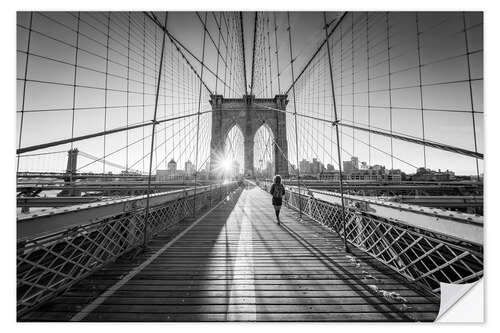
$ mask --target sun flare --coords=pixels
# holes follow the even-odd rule
[[[226,158],[221,161],[221,166],[224,171],[230,171],[232,166],[232,160],[230,158]]]

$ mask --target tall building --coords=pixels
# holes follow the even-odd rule
[[[168,164],[168,171],[175,173],[175,172],[177,169],[177,164],[174,159],[171,159]]]
[[[359,170],[359,161],[358,157],[352,156],[351,159],[351,163],[354,170]]]
[[[313,158],[313,160],[311,164],[310,165],[310,173],[314,174],[318,174],[324,171],[324,166],[317,158]]]
[[[349,172],[353,170],[354,169],[351,161],[344,161],[342,162],[343,166],[343,171],[345,172]]]
[[[194,174],[195,168],[194,169],[194,165],[191,161],[187,160],[189,161],[185,162],[185,169],[184,167],[185,172],[187,175],[191,175]]]
[[[306,174],[311,172],[310,167],[310,162],[305,159],[303,159],[303,160],[299,162],[299,168],[301,173],[305,173]]]

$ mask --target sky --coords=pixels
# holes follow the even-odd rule
[[[380,129],[463,148],[483,153],[483,29],[481,13],[435,12],[354,12],[341,16],[340,12],[326,13],[330,31],[336,26],[329,40],[337,115],[341,122]],[[22,147],[68,138],[151,120],[153,116],[162,37],[161,29],[141,12],[99,12],[81,13],[19,12],[17,23],[17,131]],[[199,122],[193,114],[211,110],[209,93],[241,98],[245,91],[240,40],[239,13],[170,12],[167,18],[167,29],[186,48],[181,55],[170,40],[166,40],[158,106],[158,119],[183,115],[187,118],[162,123],[157,128],[153,170],[164,168],[172,157],[182,166],[185,162],[198,160],[198,168],[203,169],[209,155],[211,113],[202,114]],[[317,158],[323,162],[337,165],[335,132],[330,122],[335,118],[327,48],[323,47],[298,79],[299,74],[325,37],[323,12],[290,12],[292,58],[290,51],[287,12],[259,12],[257,18],[255,52],[254,95],[271,99],[275,94],[287,92],[292,82],[292,60],[296,83],[288,95],[288,112],[297,112],[297,130],[292,113],[287,115],[288,149],[290,162],[296,165],[295,152],[298,146],[299,160]],[[460,174],[476,174],[476,161],[472,158],[429,148],[420,146],[341,127],[342,161],[356,155],[361,161],[397,168],[410,173],[422,165],[434,169],[450,169]],[[119,171],[123,166],[143,172],[148,168],[151,126],[78,142],[72,145],[82,151],[78,165],[81,171]],[[68,144],[26,154],[20,158],[19,170],[45,171],[65,169]],[[243,19],[247,92],[251,86],[255,12],[244,12]],[[107,163],[87,164],[105,155]],[[208,89],[200,85],[198,74],[202,76]],[[156,13],[159,20],[164,23],[165,13]],[[205,15],[207,31],[203,47]],[[480,174],[483,167],[481,159],[478,163]],[[257,148],[257,155],[267,153]],[[204,61],[203,68],[196,58]],[[222,79],[217,81],[214,72]],[[29,35],[30,17],[32,31]]]

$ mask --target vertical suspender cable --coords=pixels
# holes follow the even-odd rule
[[[75,57],[74,69],[73,82],[73,91],[72,112],[72,119],[71,138],[74,138],[74,123],[75,118],[76,96],[76,84],[77,80],[78,64],[79,39],[80,23],[80,17],[81,13],[79,12],[78,11],[77,22],[76,38]],[[73,148],[73,142],[71,142],[71,151]]]
[[[221,31],[221,25],[216,23],[216,24],[218,27],[218,33],[217,52],[216,73],[215,84],[215,95],[219,94],[217,89],[218,87],[218,82],[219,64],[219,59],[220,53],[219,48],[220,50]],[[224,59],[224,63],[226,60],[227,59]],[[205,25],[206,27],[206,23],[205,21]],[[220,13],[219,16],[220,18]],[[225,80],[224,83],[225,85]]]
[[[167,94],[168,96],[167,87],[167,72],[165,69],[163,77],[163,87],[164,107],[164,117],[166,120],[167,116]],[[165,122],[163,127],[164,137],[164,157],[163,159],[166,164],[167,158],[167,127]],[[173,44],[171,42],[169,47],[173,48]],[[157,164],[156,169],[159,165]]]
[[[367,55],[366,53],[367,59],[367,101],[368,123],[368,129],[371,129],[371,117],[370,94],[370,65],[369,32],[369,12],[366,12],[366,39]],[[372,166],[371,165],[371,132],[369,132],[368,135],[368,167]]]
[[[296,151],[297,175],[297,180],[299,195],[299,217],[302,217],[302,208],[301,199],[300,194],[301,196],[300,177],[299,163],[298,150],[298,137],[297,120],[296,99],[295,86],[294,67],[293,63],[294,61],[293,57],[292,44],[291,32],[290,19],[290,15],[287,11],[288,29],[287,27],[289,38],[290,62],[291,66],[292,84],[293,101],[294,107],[294,117],[295,129]]]
[[[340,95],[339,93],[340,101],[340,107],[341,105],[340,112],[340,118],[342,121],[343,117],[344,100],[343,89],[343,28],[342,30],[343,25],[342,24],[339,26],[340,32],[339,31],[340,47],[340,55],[339,53],[340,61]],[[339,164],[343,163],[342,162],[340,158],[339,160]],[[342,136],[340,136],[340,140],[342,140]],[[341,144],[340,141],[339,144]]]
[[[230,86],[233,86],[233,67],[233,61],[235,48],[234,29],[235,29],[234,24],[234,20],[231,20],[230,23],[232,30],[233,34],[231,34],[231,48],[229,58],[230,56],[229,75],[229,80]],[[235,93],[230,89],[228,89],[228,97],[233,97]],[[224,90],[224,97],[225,95],[225,88]]]
[[[145,121],[145,59],[146,37],[146,17],[144,14],[143,21],[143,45],[142,78],[142,118],[143,124]],[[144,156],[145,150],[145,130],[143,127],[142,132],[142,156]],[[145,173],[145,171],[144,158],[142,161],[142,172]]]
[[[254,84],[255,66],[255,56],[256,38],[257,28],[258,12],[255,12],[254,23],[253,45],[252,52],[252,59],[251,76],[251,80],[250,95],[253,95]]]
[[[351,76],[352,86],[351,90],[352,98],[352,122],[354,125],[355,121],[355,85],[354,80],[355,82],[354,75],[355,71],[354,56],[354,12],[352,12],[351,15],[351,20],[352,18],[351,25]],[[352,153],[354,157],[355,155],[355,131],[353,128],[352,133]]]
[[[263,66],[264,74],[264,80],[266,95],[271,98],[269,91],[268,90],[268,81],[269,81],[267,76],[268,72],[268,68],[266,53],[266,46],[265,44],[266,40],[266,36],[264,30],[264,15],[262,15],[261,24],[261,36],[262,46],[260,49],[261,54],[264,59],[264,68]]]
[[[229,78],[230,86],[234,86],[234,82],[233,71],[239,62],[239,53],[237,52],[240,48],[237,45],[239,39],[237,36],[239,35],[237,31],[238,28],[236,22],[236,15],[232,15],[231,18],[230,23],[232,30],[232,38],[230,55],[231,61],[230,59]],[[234,97],[236,93],[230,90],[228,94],[229,97]],[[240,88],[243,88],[243,86],[240,82]],[[243,95],[243,92],[240,94]]]
[[[245,95],[249,94],[248,93],[248,86],[246,74],[246,64],[245,55],[244,36],[243,17],[243,15],[241,11],[240,14],[240,20],[241,40],[241,45],[242,53],[241,51],[242,56],[243,68],[243,73],[245,88]]]
[[[419,85],[420,107],[421,113],[422,135],[422,140],[425,141],[425,132],[424,111],[423,97],[422,78],[422,73],[421,52],[421,48],[420,37],[421,33],[419,25],[419,15],[416,11],[416,26],[417,48],[418,61],[419,77]],[[427,146],[423,145],[423,150],[424,168],[427,168],[426,147]]]
[[[392,135],[393,128],[392,105],[392,93],[391,72],[391,68],[390,63],[391,65],[390,44],[390,33],[389,16],[389,12],[386,12],[386,28],[387,50],[388,73],[388,84],[389,104],[390,126],[390,132]],[[391,174],[394,169],[393,146],[393,139],[391,136],[390,141],[391,166]]]
[[[131,28],[131,14],[132,13],[128,12],[128,24],[127,47],[127,85],[126,108],[126,120],[127,128],[129,125],[129,101],[130,79],[130,50]],[[126,131],[126,140],[127,144],[126,151],[126,170],[124,171],[128,172],[129,160],[129,131]]]
[[[278,90],[278,94],[282,93],[281,92],[280,81],[279,62],[279,55],[277,37],[277,28],[278,30],[276,19],[276,14],[274,11],[273,15],[274,21],[274,26],[275,44],[275,50],[277,66],[277,72]]]
[[[476,133],[475,114],[475,109],[474,104],[472,84],[471,75],[470,54],[466,23],[465,12],[462,12],[463,29],[465,41],[466,54],[467,66],[467,76],[469,88],[470,98],[471,109],[472,121],[474,140],[474,149],[477,154],[477,137]],[[475,160],[476,164],[477,180],[480,181],[479,164],[477,156]]]
[[[108,12],[107,27],[107,31],[106,54],[105,76],[104,99],[104,131],[106,131],[107,127],[107,113],[108,95],[108,76],[109,54],[109,50],[110,28],[110,24],[111,14],[112,13]],[[104,135],[103,138],[103,174],[105,174],[106,158],[106,135]]]
[[[31,34],[32,30],[33,12],[30,12],[30,19],[28,35],[27,48],[25,66],[23,82],[23,91],[21,111],[21,115],[19,135],[18,145],[18,149],[21,148],[24,117],[25,109],[26,89],[27,77],[29,58],[30,54]],[[20,159],[20,155],[18,153],[17,160],[17,172],[19,172]]]
[[[205,51],[206,33],[206,29],[204,29],[202,48],[202,61],[200,77],[199,93],[198,104],[197,125],[196,132],[197,130],[196,137],[196,146],[195,169],[194,186],[193,209],[193,216],[197,215],[196,214],[196,202],[197,180],[198,169],[199,139],[199,132],[200,112],[201,108],[202,88],[202,84],[204,69]],[[205,12],[204,26],[206,26],[207,18],[207,12]]]
[[[266,23],[267,25],[267,35],[268,49],[269,67],[270,86],[270,94],[272,95],[273,91],[272,70],[272,64],[270,39],[269,26],[269,17],[268,15]],[[272,96],[268,96],[271,97],[273,97]]]
[[[157,119],[158,99],[161,79],[163,63],[165,42],[166,30],[167,29],[163,30],[162,47],[161,53],[160,64],[158,72],[158,77],[156,89],[155,104],[152,129],[151,142],[150,154],[149,167],[148,179],[146,205],[145,217],[144,224],[144,240],[143,247],[145,250],[147,242],[148,222],[150,210],[150,195],[152,176],[153,152],[154,148],[155,128],[156,130]],[[168,12],[165,12],[165,20],[164,25],[166,29],[167,26]]]
[[[75,111],[76,103],[76,87],[78,67],[78,56],[79,46],[80,24],[80,17],[81,13],[78,11],[77,22],[76,38],[75,57],[74,69],[73,84],[72,109],[71,133],[71,138],[74,138]],[[70,184],[73,182],[73,172],[71,172],[69,176]],[[73,148],[73,142],[71,142],[70,149],[72,152]],[[72,166],[74,167],[76,169],[76,165]]]
[[[157,62],[157,57],[156,53],[157,47],[157,26],[155,23],[154,28],[154,66],[154,70],[156,70]],[[159,154],[154,154],[155,158],[155,165],[157,165],[157,155]],[[155,141],[158,141],[156,137],[155,136]],[[154,135],[156,136],[157,134],[155,133]],[[160,85],[159,83],[158,85]],[[156,152],[156,149],[155,150]]]
[[[228,56],[229,36],[229,28],[226,21],[226,18],[223,12],[221,12],[221,15],[224,16],[224,21],[226,28],[226,39],[225,50],[225,54],[224,59],[225,57],[226,61],[224,69],[224,82],[226,82],[227,69],[228,67],[227,60]],[[223,96],[225,96],[226,89],[226,85],[224,85],[223,90]],[[222,23],[222,16],[220,20],[220,22]],[[232,62],[232,59],[229,61]]]
[[[171,58],[170,56],[171,62],[171,76],[170,81],[171,79],[171,86],[170,84],[171,89],[170,93],[171,99],[171,108],[172,116],[175,114],[174,89],[174,47],[173,42],[171,42],[172,47],[171,48]],[[172,157],[174,153],[175,141],[175,133],[176,135],[175,126],[175,122],[172,127],[172,148],[171,153],[172,151]],[[167,171],[168,165],[168,160],[166,157],[165,162],[165,168]]]
[[[346,237],[346,226],[345,205],[344,201],[343,180],[342,168],[340,146],[339,135],[337,110],[335,94],[332,65],[330,49],[330,45],[328,35],[328,29],[326,17],[326,13],[323,14],[324,20],[325,30],[325,34],[327,41],[326,45],[327,47],[329,67],[330,80],[332,92],[333,105],[335,121],[335,126],[337,145],[337,152],[339,167],[339,180],[341,199],[341,213],[344,243],[345,252],[349,252]]]

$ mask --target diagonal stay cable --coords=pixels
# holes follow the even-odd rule
[[[297,116],[303,117],[326,122],[358,130],[363,131],[381,136],[391,137],[400,140],[430,147],[450,152],[475,158],[484,159],[484,154],[477,152],[433,141],[416,138],[405,135],[390,133],[380,130],[369,129],[364,127],[360,126],[351,125],[341,121],[336,122],[331,120],[322,118],[305,115],[306,114],[297,113]],[[293,112],[278,109],[266,106],[261,107],[277,111],[286,113],[293,114]]]
[[[198,115],[198,113],[191,113],[193,114],[189,114],[170,118],[153,121],[153,120],[135,125],[120,127],[109,130],[94,133],[71,138],[54,141],[42,144],[36,145],[20,148],[16,150],[16,154],[21,154],[42,149],[60,145],[73,142],[79,141],[111,134],[129,130],[151,126],[156,123],[157,124],[192,117]],[[200,114],[210,113],[213,111],[210,110],[199,113]]]

